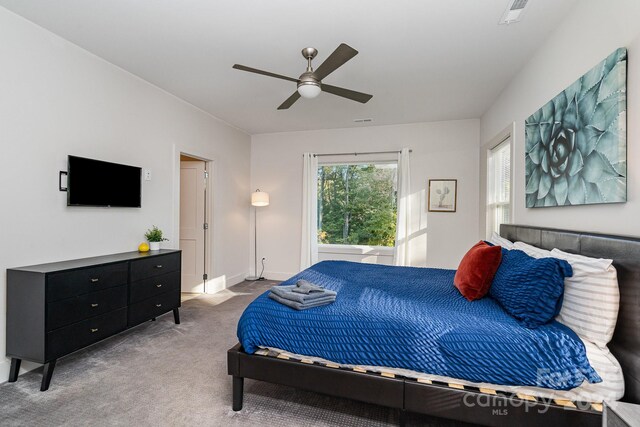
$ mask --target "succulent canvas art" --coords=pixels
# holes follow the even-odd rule
[[[525,121],[526,207],[543,207],[626,202],[627,168],[626,153],[626,84],[627,50],[621,47],[537,111]]]

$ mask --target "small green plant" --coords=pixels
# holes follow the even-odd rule
[[[148,242],[158,242],[167,241],[169,240],[163,237],[163,232],[155,225],[145,233],[145,238],[146,238]]]

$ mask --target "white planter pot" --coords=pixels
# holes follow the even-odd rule
[[[160,246],[161,242],[149,242],[149,247],[151,251],[156,251],[160,250]]]

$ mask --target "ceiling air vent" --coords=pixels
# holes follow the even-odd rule
[[[529,0],[510,0],[508,6],[498,24],[509,24],[521,21],[525,8]]]
[[[368,123],[373,121],[373,119],[371,118],[364,118],[360,119],[354,119],[353,122],[356,123]]]

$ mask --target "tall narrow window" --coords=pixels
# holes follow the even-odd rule
[[[499,232],[500,225],[504,223],[510,223],[512,214],[511,197],[511,139],[508,138],[490,150],[487,157],[487,176],[488,180],[487,185],[487,235],[490,236],[493,231]]]
[[[327,164],[318,166],[318,244],[323,245],[339,244],[394,247],[397,215],[397,163],[383,162],[374,163],[338,164]]]

